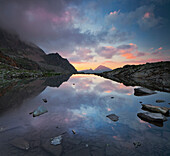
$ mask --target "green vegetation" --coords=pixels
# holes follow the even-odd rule
[[[60,73],[50,72],[44,72],[37,70],[38,71],[32,70],[30,70],[22,69],[8,65],[4,64],[5,63],[0,63],[0,83],[2,83],[4,81],[14,79],[32,78],[45,77],[53,76],[58,75],[60,75]]]

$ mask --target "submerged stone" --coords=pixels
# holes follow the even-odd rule
[[[156,103],[160,103],[165,102],[164,100],[156,100]]]
[[[41,99],[46,103],[47,103],[47,99]]]
[[[11,143],[12,145],[20,149],[24,150],[28,150],[30,147],[29,143],[25,140],[22,138],[17,138],[11,141]]]
[[[139,148],[137,147],[141,146],[141,143],[139,142],[133,142],[133,146],[134,144],[135,148]]]
[[[35,117],[43,114],[48,112],[48,110],[43,106],[39,106],[33,113],[33,117]]]
[[[117,121],[119,120],[119,117],[114,114],[111,114],[106,116],[107,117],[111,120],[116,122]]]
[[[61,144],[62,136],[60,135],[61,136],[54,137],[51,142],[51,145],[57,145]]]
[[[142,104],[142,109],[144,109],[154,112],[161,113],[165,115],[168,115],[169,113],[169,108],[157,106],[149,105],[151,104]]]
[[[73,134],[76,134],[75,130],[72,130]]]
[[[162,122],[167,121],[167,118],[163,115],[160,113],[155,113],[146,112],[142,113],[138,113],[137,116],[141,119],[146,121],[157,122]]]
[[[134,91],[134,95],[137,96],[144,96],[154,94],[156,94],[156,92],[148,89],[146,88],[135,88]]]

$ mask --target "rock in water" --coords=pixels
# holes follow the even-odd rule
[[[46,103],[47,103],[47,99],[41,99]]]
[[[115,122],[119,120],[119,117],[114,114],[111,114],[106,116],[107,117],[113,121],[115,121]]]
[[[75,130],[72,130],[72,133],[75,134],[76,134]]]
[[[156,94],[156,92],[148,89],[146,88],[135,88],[134,91],[134,95],[137,96],[144,96],[154,94]]]
[[[33,113],[33,117],[35,117],[43,114],[48,112],[48,110],[43,106],[39,106]]]
[[[163,115],[159,113],[155,113],[146,112],[142,113],[138,113],[137,116],[141,119],[146,121],[155,122],[162,122],[167,121],[167,118]]]
[[[169,108],[157,106],[149,105],[151,104],[142,104],[142,109],[144,109],[154,112],[161,113],[165,115],[168,115],[169,113]]]
[[[156,100],[156,103],[160,103],[165,102],[164,100]]]
[[[12,145],[20,149],[24,150],[28,150],[30,147],[29,143],[25,140],[22,138],[17,138],[11,141],[11,143]]]
[[[137,148],[142,145],[141,144],[140,142],[139,142],[133,142],[133,143],[136,149]]]
[[[51,145],[57,145],[61,144],[62,136],[60,135],[61,136],[54,137],[51,142]]]

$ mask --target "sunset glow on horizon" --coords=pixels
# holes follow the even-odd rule
[[[33,0],[25,1],[11,0],[2,0],[3,2],[0,6],[1,13],[0,16],[0,27],[14,31],[19,34],[22,39],[34,43],[43,49],[47,54],[52,53],[58,53],[69,61],[77,70],[94,69],[100,65],[106,66],[112,69],[123,66],[127,64],[143,64],[147,62],[170,61],[170,46],[169,42],[170,38],[170,17],[169,19],[170,11],[170,1],[166,0],[165,1],[159,0],[145,0],[141,1],[135,0],[113,0],[108,0],[104,1],[98,0],[88,0],[84,1],[70,0],[71,1],[63,0],[49,0],[51,1],[43,0]]]

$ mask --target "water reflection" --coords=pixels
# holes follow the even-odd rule
[[[164,127],[160,128],[154,125],[139,119],[136,114],[142,110],[139,101],[146,103],[152,103],[155,105],[161,105],[154,102],[157,99],[163,99],[168,102],[160,104],[163,106],[168,106],[169,94],[167,93],[159,92],[156,94],[145,97],[136,97],[133,95],[134,89],[133,87],[127,87],[122,84],[93,75],[74,75],[67,81],[68,77],[56,77],[56,79],[43,80],[37,80],[20,86],[14,96],[12,95],[13,91],[5,94],[0,99],[3,98],[11,105],[16,97],[20,98],[20,105],[3,113],[0,117],[0,127],[5,127],[9,130],[2,133],[5,135],[0,135],[0,139],[3,140],[0,144],[0,149],[9,154],[18,155],[18,151],[22,155],[26,154],[29,155],[50,155],[44,148],[50,149],[49,145],[42,144],[51,138],[59,135],[64,132],[68,132],[63,136],[62,147],[62,155],[72,153],[81,149],[92,155],[103,153],[103,155],[140,155],[153,154],[153,153],[165,155],[170,151],[170,124],[169,120],[165,123]],[[31,143],[31,149],[27,151],[21,151],[12,146],[7,145],[9,141],[19,136],[22,137]],[[35,118],[28,114],[41,105],[45,105],[49,112],[47,113]],[[115,123],[106,117],[106,116],[113,113],[119,116],[119,120]],[[140,141],[142,144],[141,148],[135,149],[133,145],[133,141]],[[48,102],[44,103],[41,99],[46,98]],[[77,133],[75,134],[71,133],[73,129]],[[10,95],[13,100],[9,101]],[[27,99],[24,95],[27,94]],[[11,130],[10,129],[15,127],[15,129]],[[12,150],[8,150],[9,147]]]

